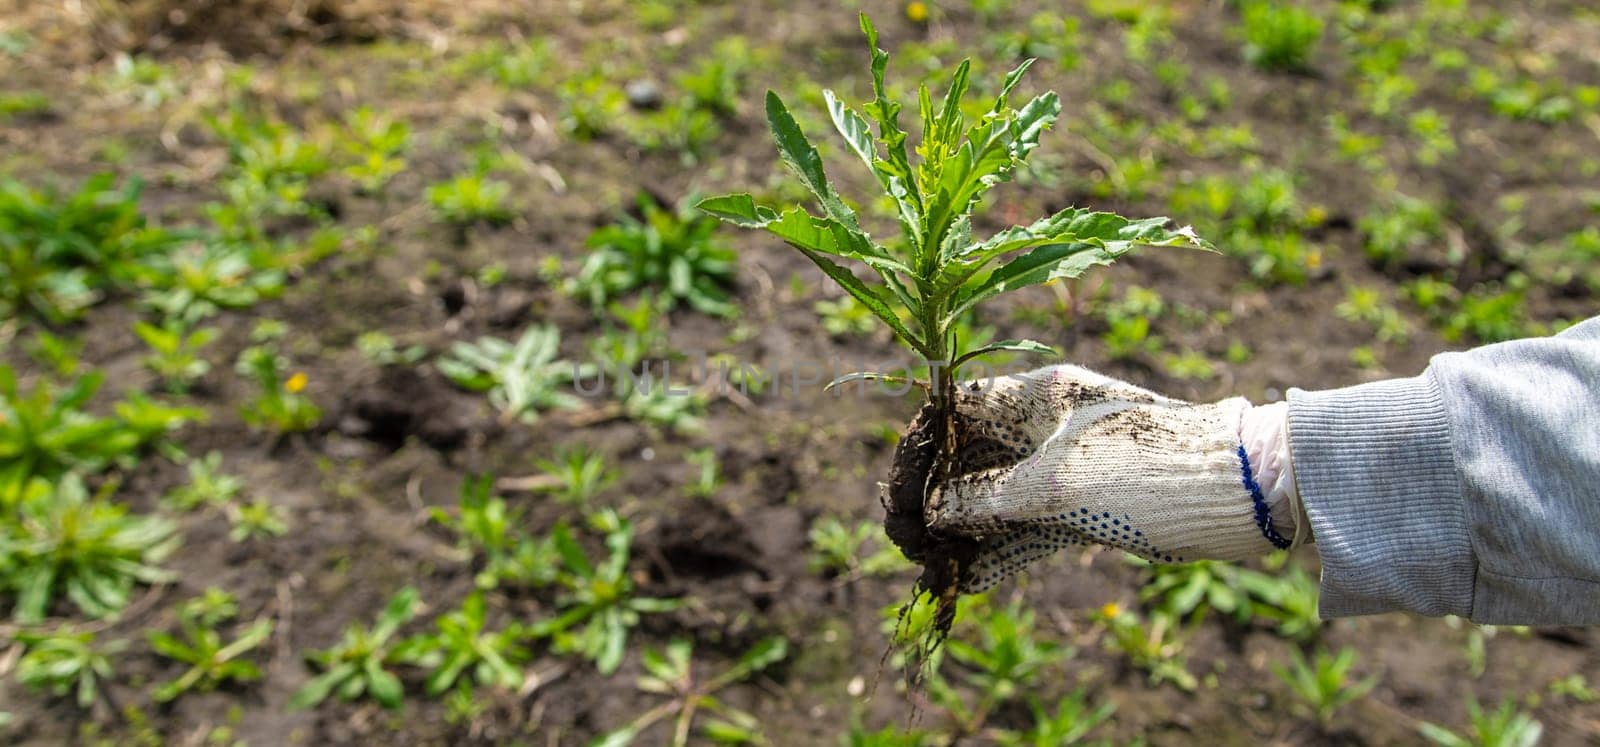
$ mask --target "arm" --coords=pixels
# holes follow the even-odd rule
[[[1433,615],[1456,614],[1485,623],[1600,624],[1600,317],[1549,338],[1521,340],[1436,356],[1421,376],[1318,392],[1289,391],[1289,438],[1294,475],[1323,563],[1321,613],[1327,617],[1407,610]]]

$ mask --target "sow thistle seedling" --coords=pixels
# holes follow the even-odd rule
[[[719,691],[750,678],[785,658],[788,653],[788,640],[782,637],[772,637],[756,643],[731,667],[704,681],[695,679],[691,660],[692,642],[683,639],[674,640],[662,650],[649,650],[642,655],[642,663],[646,674],[638,679],[637,687],[643,691],[668,697],[668,701],[645,712],[623,727],[603,735],[590,743],[590,747],[624,747],[633,743],[643,731],[657,723],[672,717],[674,723],[670,745],[680,747],[688,745],[696,716],[703,712],[711,715],[701,725],[701,734],[717,744],[765,744],[758,719],[753,715],[724,702],[716,696]]]
[[[109,617],[126,607],[135,585],[165,583],[174,577],[159,565],[177,547],[176,523],[162,517],[131,514],[127,506],[110,500],[116,481],[109,482],[92,496],[77,475],[69,473],[53,482],[34,478],[15,501],[0,501],[7,517],[0,524],[0,591],[13,600],[12,618],[27,625],[43,620],[58,597],[63,597],[85,614],[97,618]]]
[[[575,371],[580,377],[593,374],[593,365],[576,366],[559,358],[560,331],[553,325],[528,328],[515,343],[488,335],[475,342],[457,341],[450,348],[449,355],[436,361],[436,368],[455,384],[469,390],[487,392],[490,404],[500,411],[503,423],[518,419],[525,423],[535,423],[541,411],[553,408],[576,409],[582,402],[568,390]]]
[[[73,691],[78,708],[90,708],[97,699],[99,682],[112,679],[113,673],[110,656],[127,648],[124,640],[97,646],[94,632],[55,631],[51,632],[21,632],[16,639],[26,648],[26,653],[17,661],[17,680],[31,689],[48,691],[57,698]]]
[[[1350,703],[1363,697],[1375,687],[1380,678],[1376,675],[1354,682],[1349,672],[1358,659],[1355,650],[1343,647],[1336,655],[1319,650],[1310,661],[1297,649],[1291,649],[1289,665],[1272,665],[1272,672],[1287,685],[1316,718],[1320,727],[1326,730],[1339,710]]]
[[[408,586],[396,593],[387,604],[371,627],[352,625],[346,629],[339,644],[330,649],[309,653],[306,658],[324,671],[290,697],[289,706],[293,710],[314,707],[333,695],[346,702],[368,695],[386,708],[397,709],[403,702],[403,687],[398,677],[385,668],[393,654],[391,640],[399,629],[416,615],[419,599],[418,590]]]
[[[525,636],[522,627],[514,624],[495,632],[488,629],[486,605],[482,591],[475,591],[466,598],[460,608],[443,615],[436,620],[434,632],[413,637],[399,644],[394,653],[395,660],[422,667],[430,670],[424,686],[427,695],[436,696],[449,690],[460,681],[462,689],[470,690],[472,684],[512,689],[522,683],[521,664],[527,660],[529,652],[518,642]]]
[[[207,692],[227,682],[246,682],[258,680],[263,676],[259,666],[245,657],[266,642],[274,630],[274,621],[268,618],[256,619],[231,641],[226,641],[217,626],[237,616],[237,605],[232,595],[211,588],[204,595],[181,606],[178,613],[181,638],[165,632],[149,631],[148,640],[158,654],[189,666],[179,677],[163,684],[152,693],[156,702],[168,702],[190,691]]]
[[[597,563],[591,562],[565,523],[557,524],[550,535],[561,564],[555,581],[564,590],[557,603],[562,611],[556,617],[534,623],[528,630],[531,636],[551,639],[552,649],[558,653],[574,653],[592,661],[603,676],[616,672],[626,651],[629,631],[639,623],[641,615],[671,611],[682,605],[682,600],[634,596],[634,583],[626,571],[631,551],[632,527],[613,511],[608,509],[591,516],[591,524],[603,534],[607,554]]]
[[[452,530],[457,536],[458,548],[469,557],[482,556],[482,568],[474,578],[479,589],[492,589],[504,585],[542,587],[556,580],[559,559],[551,539],[529,537],[522,532],[525,522],[521,511],[510,508],[505,499],[493,493],[493,479],[485,475],[466,479],[460,488],[458,513],[454,516],[436,507],[430,516],[434,521]]]
[[[1060,97],[1049,91],[1015,107],[1011,98],[1031,60],[1006,74],[989,109],[970,121],[961,103],[970,86],[971,61],[962,61],[938,104],[925,86],[919,88],[916,114],[921,126],[921,138],[914,143],[900,125],[902,106],[885,92],[886,54],[868,17],[859,19],[870,49],[874,99],[865,106],[870,121],[830,91],[823,92],[829,114],[848,150],[867,167],[895,212],[899,237],[882,244],[867,233],[858,215],[827,179],[820,156],[777,92],[767,92],[765,112],[781,158],[818,201],[821,216],[799,205],[775,208],[757,204],[751,194],[731,194],[700,201],[698,208],[734,225],[765,231],[796,248],[892,331],[901,342],[928,362],[927,404],[902,443],[889,489],[887,530],[908,557],[926,567],[917,588],[930,590],[942,612],[932,640],[936,643],[953,621],[955,595],[975,546],[970,540],[925,536],[922,507],[928,487],[976,465],[956,464],[953,386],[963,365],[991,351],[1053,352],[1047,345],[1029,340],[1006,340],[975,347],[957,331],[964,315],[1001,294],[1063,278],[1077,277],[1095,265],[1106,265],[1142,245],[1212,248],[1189,228],[1169,229],[1165,217],[1136,220],[1074,206],[1024,226],[1010,227],[986,238],[975,235],[972,216],[988,189],[1011,178],[1061,113]],[[865,281],[843,262],[864,265],[876,278]],[[865,372],[845,379],[885,378],[880,374]]]

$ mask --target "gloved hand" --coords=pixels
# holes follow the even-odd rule
[[[1032,562],[1076,542],[1092,542],[1125,550],[1159,563],[1206,559],[1241,560],[1286,547],[1309,535],[1309,526],[1295,493],[1290,465],[1284,403],[1253,408],[1243,397],[1209,404],[1189,404],[1075,366],[1060,365],[962,387],[957,396],[957,412],[975,441],[1008,454],[1015,463],[957,477],[935,487],[924,508],[926,525],[938,532],[979,538],[982,547],[963,579],[961,592],[979,593]]]

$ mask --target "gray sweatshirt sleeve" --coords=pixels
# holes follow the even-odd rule
[[[1491,624],[1600,625],[1600,316],[1551,337],[1521,340],[1435,356],[1422,375],[1324,391],[1289,390],[1289,434],[1293,469],[1322,561],[1320,612],[1323,618],[1406,610],[1428,615],[1452,614]]]

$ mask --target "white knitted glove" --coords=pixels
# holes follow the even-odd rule
[[[1242,397],[1204,405],[1181,402],[1076,366],[1061,365],[963,387],[956,401],[965,432],[960,440],[990,454],[997,450],[1008,454],[1011,465],[963,475],[935,488],[925,507],[925,521],[933,531],[977,537],[983,546],[960,587],[965,593],[981,592],[1028,564],[1076,541],[1091,542],[1122,549],[1156,562],[1181,562],[1202,559],[1241,560],[1290,546],[1296,528],[1308,529],[1294,493],[1282,404],[1255,409]],[[1240,425],[1251,425],[1249,457]],[[1270,476],[1252,467],[1269,465]]]

